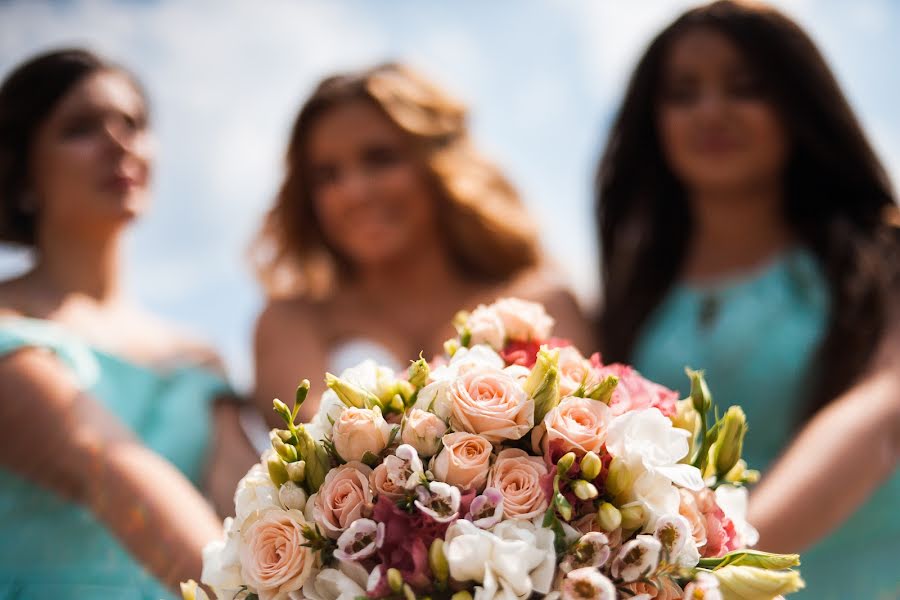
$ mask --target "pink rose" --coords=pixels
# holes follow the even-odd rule
[[[470,334],[470,345],[485,344],[497,350],[501,349],[504,345],[506,335],[506,331],[502,320],[497,312],[491,307],[480,305],[469,315],[465,325]]]
[[[733,522],[724,512],[717,503],[715,493],[707,487],[697,492],[692,492],[685,490],[679,490],[681,497],[679,512],[686,518],[692,527],[692,534],[702,557],[718,557],[740,547],[740,540]],[[705,543],[698,539],[701,529]]]
[[[569,396],[576,392],[583,384],[586,389],[598,382],[589,362],[572,346],[567,346],[559,349],[559,387],[561,397]]]
[[[543,424],[545,431],[542,444],[545,453],[556,457],[571,451],[580,456],[592,451],[601,456],[606,437],[606,431],[612,416],[610,409],[602,402],[586,398],[576,397],[566,397],[544,417]]]
[[[486,367],[474,367],[450,383],[448,393],[451,405],[451,424],[455,430],[479,434],[493,443],[520,438],[532,428],[534,423],[534,402],[514,379],[504,372]]]
[[[549,474],[543,458],[531,456],[521,449],[505,449],[500,452],[488,476],[488,487],[496,488],[503,497],[503,512],[505,518],[530,519],[544,512],[548,505],[548,499],[541,485],[541,479]]]
[[[436,479],[458,487],[463,490],[472,489],[481,490],[486,482],[492,450],[492,444],[482,436],[463,432],[446,434],[442,439],[444,447],[432,462],[431,469]]]
[[[272,600],[286,598],[288,593],[298,591],[309,577],[315,558],[311,549],[302,545],[307,542],[300,529],[307,523],[299,510],[271,510],[265,512],[242,534],[244,543],[240,547],[240,561],[242,569],[242,577],[252,589],[256,590],[261,600]]]
[[[374,468],[369,478],[371,488],[377,496],[386,498],[392,501],[396,501],[404,497],[407,494],[405,488],[396,485],[388,476],[388,464],[382,463]]]
[[[441,438],[447,432],[447,424],[434,414],[414,407],[407,415],[401,435],[402,442],[411,445],[421,456],[428,457],[433,456],[439,450]]]
[[[607,375],[615,375],[620,379],[609,404],[615,417],[626,412],[653,407],[658,409],[665,416],[670,417],[675,414],[678,397],[678,393],[646,379],[631,367],[620,363],[616,363],[599,367],[596,371],[597,381],[602,381]]]
[[[335,422],[332,429],[332,438],[338,454],[346,461],[361,461],[367,452],[377,455],[387,446],[391,432],[391,427],[383,418],[378,407],[374,409],[356,408],[348,408],[343,411]]]
[[[502,298],[490,306],[501,319],[508,339],[520,341],[545,340],[550,336],[554,323],[554,319],[548,316],[542,304],[527,301],[516,298]]]
[[[336,539],[356,520],[370,513],[373,500],[373,494],[369,485],[369,479],[373,470],[362,463],[353,461],[329,471],[315,497],[314,513],[316,522],[320,524],[328,537]]]

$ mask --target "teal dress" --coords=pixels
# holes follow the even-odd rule
[[[141,566],[88,510],[32,483],[0,467],[0,600],[77,599],[131,599],[154,600],[173,596]],[[224,380],[216,374],[194,366],[185,366],[165,372],[138,365],[90,346],[58,325],[48,321],[16,318],[0,320],[0,357],[23,347],[38,347],[52,351],[74,374],[79,385],[133,431],[148,447],[167,459],[196,484],[200,483],[211,436],[212,400],[229,389]]]
[[[636,343],[633,364],[644,375],[686,395],[690,385],[684,373],[685,365],[705,370],[711,393],[719,406],[740,405],[745,409],[750,427],[744,444],[744,456],[750,466],[764,471],[791,442],[806,393],[810,388],[815,353],[827,329],[830,302],[827,283],[815,259],[805,250],[796,249],[786,253],[760,271],[701,288],[678,284],[650,317]],[[808,589],[790,598],[826,600],[900,598],[900,473],[896,473],[858,511],[833,534],[802,555],[801,571]]]

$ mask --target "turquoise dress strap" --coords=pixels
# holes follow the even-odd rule
[[[57,598],[94,599],[129,598],[149,600],[172,597],[171,593],[152,577],[87,509],[37,486],[10,471],[0,468],[0,575],[0,600]],[[212,406],[215,398],[231,391],[223,377],[188,363],[167,371],[153,369],[94,348],[58,324],[38,319],[0,319],[0,358],[22,348],[41,348],[54,353],[73,375],[77,385],[133,431],[147,447],[167,459],[197,485],[201,485],[211,438]]]
[[[713,395],[720,408],[739,403],[747,413],[749,428],[744,444],[744,455],[751,467],[766,469],[791,442],[816,369],[816,354],[828,327],[830,309],[828,284],[813,255],[801,248],[784,254],[763,270],[701,286],[676,285],[651,316],[637,340],[633,363],[644,375],[686,395],[690,386],[683,367],[704,368]],[[789,598],[826,600],[856,598],[900,598],[900,473],[896,473],[834,533],[803,555],[801,569],[808,589]]]

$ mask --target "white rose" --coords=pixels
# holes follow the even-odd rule
[[[218,540],[208,543],[202,551],[203,559],[201,582],[212,588],[217,597],[233,597],[244,584],[241,575],[241,567],[239,554],[240,540],[240,533],[234,525],[234,519],[229,517],[224,520],[224,535],[222,540]]]
[[[255,518],[266,511],[274,508],[283,509],[279,497],[279,489],[272,483],[267,469],[264,465],[271,451],[267,451],[263,456],[263,463],[254,465],[239,482],[234,496],[235,506],[235,528],[239,530],[244,528],[246,520],[251,517]]]
[[[503,321],[500,316],[493,308],[483,305],[479,305],[469,316],[466,322],[465,327],[469,332],[471,336],[470,341],[470,345],[485,344],[496,350],[503,349],[506,336],[506,332]]]
[[[547,314],[543,305],[515,298],[502,298],[490,306],[499,316],[503,323],[508,339],[521,341],[540,340],[545,340],[550,336],[555,320]]]

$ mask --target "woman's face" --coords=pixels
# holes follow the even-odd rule
[[[420,241],[434,234],[436,202],[424,165],[416,156],[409,138],[379,110],[368,102],[360,100],[340,105],[325,112],[311,127],[307,149],[314,208],[325,237],[333,247],[345,257],[361,267],[374,266],[395,260],[414,250]]]
[[[88,236],[109,234],[145,211],[148,201],[148,184],[150,175],[153,144],[147,128],[144,99],[126,76],[114,71],[101,71],[86,77],[64,96],[38,130],[31,150],[30,161],[31,191],[37,204],[41,230]]]
[[[682,35],[672,43],[665,65],[658,114],[658,124],[664,155],[677,178],[693,193],[748,191],[760,186],[769,186],[781,176],[788,152],[786,136],[775,109],[765,96],[760,80],[743,58],[737,47],[722,34],[711,29],[699,28]]]

